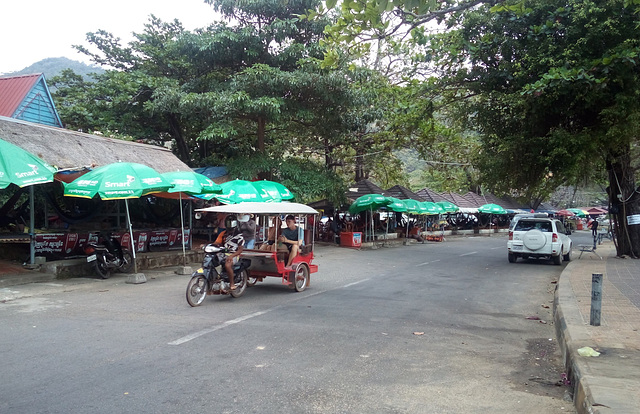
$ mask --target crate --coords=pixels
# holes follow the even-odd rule
[[[361,247],[362,243],[362,232],[340,232],[340,245],[347,247]]]

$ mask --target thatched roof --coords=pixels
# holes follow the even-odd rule
[[[51,165],[61,169],[79,169],[89,166],[100,166],[120,161],[140,163],[151,167],[161,173],[173,171],[187,171],[191,169],[176,157],[171,151],[166,148],[94,135],[58,128],[40,125],[0,116],[0,138],[24,149],[36,155]]]
[[[400,185],[396,185],[386,190],[387,195],[403,200],[406,199],[412,199],[418,201],[427,201],[419,195],[413,192],[407,188]]]

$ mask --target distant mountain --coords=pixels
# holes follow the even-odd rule
[[[24,75],[38,73],[44,73],[45,77],[49,79],[60,74],[64,69],[71,69],[76,73],[82,75],[85,79],[89,73],[101,73],[105,72],[102,68],[95,66],[88,65],[84,63],[63,57],[56,58],[47,58],[37,62],[19,71],[0,75],[4,77],[11,76]]]

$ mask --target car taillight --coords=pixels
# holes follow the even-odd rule
[[[558,241],[558,237],[557,233],[553,233],[552,236],[552,242],[556,242]]]
[[[91,246],[86,246],[84,249],[85,254],[89,255],[94,253],[95,252],[95,248]]]
[[[509,240],[513,240],[513,231],[510,231],[509,234]]]

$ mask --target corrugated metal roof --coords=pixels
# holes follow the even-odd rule
[[[25,75],[19,76],[0,78],[0,116],[12,117],[20,104],[42,75],[41,73],[39,74]]]

